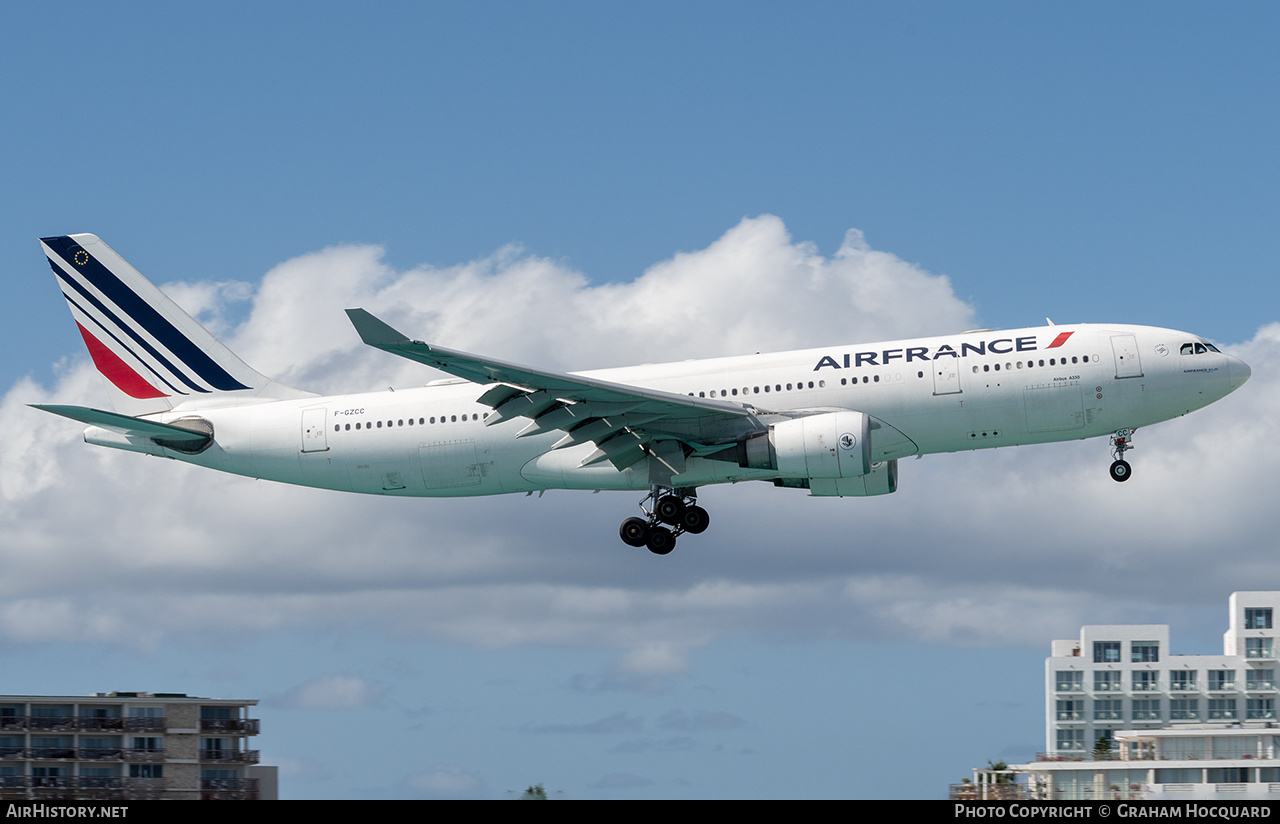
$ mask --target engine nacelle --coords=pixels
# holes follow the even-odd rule
[[[893,493],[897,487],[897,458],[917,453],[918,448],[913,441],[895,428],[864,413],[852,409],[818,413],[773,424],[766,432],[737,443],[735,447],[706,457],[716,460],[736,461],[741,467],[775,472],[775,486],[810,489],[813,496],[861,497]]]
[[[781,475],[789,477],[826,478],[850,478],[865,475],[871,471],[870,446],[870,417],[865,413],[847,410],[808,416],[783,422],[770,426],[769,438],[776,460],[776,467]]]
[[[865,413],[848,410],[822,413],[785,421],[770,426],[767,432],[741,442],[735,454],[740,465],[749,468],[772,470],[785,478],[852,478],[868,474],[871,470],[870,432],[871,420]]]
[[[863,497],[893,493],[897,488],[897,459],[874,464],[870,473],[856,478],[814,479],[809,481],[810,492],[812,496]]]

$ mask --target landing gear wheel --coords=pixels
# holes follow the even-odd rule
[[[667,555],[674,549],[678,536],[686,533],[697,534],[706,530],[710,519],[706,510],[696,505],[696,487],[674,487],[652,484],[648,493],[639,504],[646,517],[626,519],[620,527],[620,536],[625,543],[634,546],[645,546],[654,554]]]
[[[673,526],[680,525],[686,510],[686,506],[682,499],[675,495],[667,495],[658,499],[655,506],[654,513],[659,520]]]
[[[699,534],[705,531],[709,525],[709,515],[705,509],[695,505],[686,508],[681,521],[685,532],[692,534]]]
[[[1131,468],[1128,462],[1124,460],[1124,454],[1129,450],[1134,448],[1132,441],[1134,429],[1119,429],[1111,436],[1112,456],[1115,460],[1110,467],[1110,477],[1117,482],[1123,482],[1128,480],[1131,475]]]
[[[659,555],[665,555],[670,553],[674,549],[676,541],[675,535],[669,530],[664,527],[656,526],[649,529],[647,544],[648,549],[653,553]]]
[[[647,520],[637,517],[625,519],[620,528],[620,536],[623,542],[634,547],[646,546],[649,538],[650,528]]]

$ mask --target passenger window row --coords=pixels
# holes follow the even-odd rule
[[[1017,361],[1016,365],[1012,362],[1007,362],[1003,365],[1004,371],[1012,371],[1016,369],[1028,369],[1047,366],[1044,359],[1037,360]],[[1091,356],[1073,356],[1069,359],[1071,364],[1088,364],[1091,360],[1096,363],[1099,359],[1097,355]],[[1068,361],[1065,356],[1060,358],[1049,358],[1048,367],[1068,365]],[[999,362],[995,364],[985,364],[981,366],[981,372],[1001,371],[1002,366]],[[974,364],[972,372],[979,373],[980,367]]]
[[[801,381],[794,383],[780,384],[749,387],[702,391],[696,392],[696,397],[704,398],[731,397],[743,395],[821,388],[825,388],[826,384],[825,380],[816,381]],[[1045,359],[1004,363],[1003,369],[1007,371],[1045,367],[1046,363]],[[1070,364],[1085,364],[1098,361],[1098,356],[1089,356],[1071,356]],[[1002,364],[973,365],[973,372],[1001,371]],[[1068,365],[1067,356],[1048,358],[1048,367]],[[882,379],[879,374],[861,376],[861,384],[880,383]],[[858,385],[859,377],[841,379],[840,386]],[[917,378],[923,378],[926,374],[922,371],[917,371]],[[694,397],[695,392],[689,392],[687,396]],[[885,381],[889,381],[889,376],[885,375]],[[1185,346],[1183,354],[1188,353]]]
[[[374,422],[363,421],[352,424],[334,424],[334,431],[369,430],[384,428],[384,422],[380,420]],[[433,416],[428,418],[420,417],[416,419],[416,425],[427,425],[459,422],[459,415],[446,416],[442,415],[438,418]],[[413,418],[390,420],[385,421],[385,428],[390,428],[407,426],[414,426],[415,422]],[[461,422],[480,420],[480,414],[461,415]],[[489,413],[485,413],[486,418]]]
[[[784,391],[783,384],[776,384],[772,386],[767,385],[750,387],[742,387],[741,391],[742,395],[767,393]],[[785,384],[785,391],[801,390],[806,389],[825,388],[825,380],[815,381],[790,383]],[[731,389],[710,390],[709,394],[705,391],[698,392],[696,397],[726,397],[739,395],[739,391],[736,387]],[[689,397],[694,397],[694,392],[688,392]]]

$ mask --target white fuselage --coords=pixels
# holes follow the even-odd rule
[[[1198,336],[1167,329],[1117,325],[1065,325],[671,363],[580,373],[613,382],[750,405],[762,415],[808,410],[857,410],[886,425],[872,434],[880,461],[911,455],[1081,439],[1152,424],[1185,414],[1226,396],[1249,377],[1249,368],[1236,358],[1206,347]],[[553,450],[563,431],[515,437],[525,424],[508,419],[486,427],[490,407],[477,403],[485,388],[459,380],[414,389],[276,401],[212,408],[194,402],[153,418],[165,423],[196,414],[213,424],[215,441],[199,455],[184,455],[142,438],[130,438],[91,426],[85,436],[91,442],[169,457],[236,474],[320,488],[402,496],[471,496],[550,489],[648,489],[651,483],[643,463],[618,471],[609,461],[579,466],[596,447],[590,443]],[[682,487],[778,477],[778,473],[694,455],[671,485]]]

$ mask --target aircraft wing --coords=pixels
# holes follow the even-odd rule
[[[590,441],[599,447],[582,465],[608,460],[621,470],[649,454],[677,473],[683,470],[684,458],[693,451],[733,442],[766,429],[753,408],[723,400],[700,398],[562,372],[543,370],[412,340],[361,308],[346,311],[364,343],[482,385],[496,384],[477,399],[495,410],[485,418],[489,426],[518,416],[532,420],[517,436],[526,436],[559,429],[567,433],[553,448],[573,446]]]

